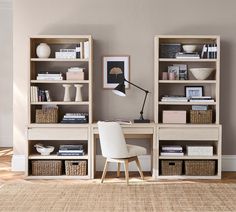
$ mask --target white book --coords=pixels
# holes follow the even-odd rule
[[[89,47],[90,47],[89,45],[89,41],[85,41],[87,42],[84,42],[84,57],[85,59],[89,59],[90,51]]]
[[[50,95],[49,90],[45,90],[45,94],[46,96],[47,102],[51,102],[51,98]]]
[[[183,147],[178,145],[174,145],[166,146],[163,145],[161,148],[163,150],[183,150]]]
[[[190,102],[215,102],[214,99],[205,99],[201,100],[197,99],[196,100],[190,99]]]
[[[161,154],[160,152],[161,156],[184,156],[184,153],[183,152],[179,153],[165,152],[161,152]]]
[[[48,81],[53,80],[63,80],[63,77],[39,77],[41,76],[37,77],[37,80],[50,80]]]

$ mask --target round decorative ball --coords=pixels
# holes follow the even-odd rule
[[[50,56],[51,50],[49,46],[50,45],[48,45],[45,43],[41,43],[37,46],[36,51],[36,53],[39,58],[48,58]]]

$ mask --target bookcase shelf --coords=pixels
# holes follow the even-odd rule
[[[161,35],[155,37],[154,49],[155,53],[154,59],[155,65],[154,69],[155,87],[154,115],[155,123],[157,123],[157,149],[160,151],[157,157],[157,162],[158,166],[156,175],[158,179],[221,179],[221,147],[222,143],[221,138],[221,126],[219,123],[219,106],[220,94],[219,90],[220,74],[220,40],[219,36],[189,35]],[[173,161],[183,161],[183,165],[186,160],[207,161],[216,160],[215,175],[209,176],[188,176],[183,173],[183,175],[175,176],[168,176],[162,175],[162,160]],[[178,145],[183,147],[183,152],[186,153],[184,148],[188,145],[197,145],[201,146],[208,145],[213,146],[214,152],[213,156],[189,156],[185,154],[184,156],[160,156],[162,145],[173,146]],[[170,44],[177,44],[182,47],[185,44],[193,44],[197,46],[197,51],[200,55],[200,59],[192,58],[162,58],[160,52]],[[207,102],[171,101],[165,102],[161,100],[163,96],[180,96],[185,97],[185,86],[199,86],[203,87],[203,96],[211,96],[214,100],[214,102]],[[204,106],[207,105],[213,112],[213,118],[212,123],[207,124],[191,124],[189,115],[191,106]],[[168,72],[168,66],[184,65],[187,69],[185,72],[187,79],[183,80],[171,80],[162,78],[164,72]],[[163,123],[163,111],[186,111],[187,117],[186,116],[187,123]],[[215,71],[206,80],[197,80],[188,69],[190,68],[214,68]],[[217,44],[217,58],[201,58],[201,53],[204,45],[213,44],[211,43]],[[165,51],[171,54],[171,57],[177,52],[171,53],[171,51],[175,51],[174,47]]]
[[[31,61],[36,62],[89,62],[89,59],[66,59],[50,58],[31,58]]]
[[[83,84],[87,84],[91,82],[88,80],[32,80],[29,82],[33,83],[42,84],[40,83],[45,84],[54,84],[52,83],[59,84],[74,84],[78,83]]]
[[[53,155],[44,156],[37,154],[31,154],[33,155],[29,155],[28,158],[28,159],[32,159],[30,160],[34,159],[43,160],[48,159],[52,159],[59,160],[57,159],[65,160],[69,159],[70,160],[85,160],[85,159],[87,160],[88,159],[88,155],[80,156],[59,156],[55,154],[54,155],[52,154]]]
[[[31,105],[89,105],[89,102],[88,101],[80,102],[72,102],[56,101],[52,101],[50,102],[31,102]]]

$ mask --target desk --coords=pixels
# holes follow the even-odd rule
[[[150,140],[152,143],[151,155],[152,161],[151,159],[152,169],[152,177],[154,178],[156,177],[157,169],[157,159],[156,161],[157,155],[157,145],[156,132],[156,128],[154,123],[131,123],[133,124],[121,125],[122,127],[125,138],[138,138],[136,139],[144,138]],[[97,124],[93,124],[91,130],[91,157],[91,172],[92,176],[90,177],[94,178],[96,170],[96,142],[99,138]]]

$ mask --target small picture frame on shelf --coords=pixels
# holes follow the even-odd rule
[[[129,81],[129,56],[104,56],[103,59],[103,88],[108,89],[112,89],[116,87],[123,78],[124,78]],[[129,84],[125,82],[125,88],[129,88]]]
[[[173,66],[175,65],[171,66],[168,66],[168,79],[171,80],[179,80],[179,66]]]
[[[203,86],[185,86],[185,95],[187,98],[196,97],[202,97],[203,95]]]

